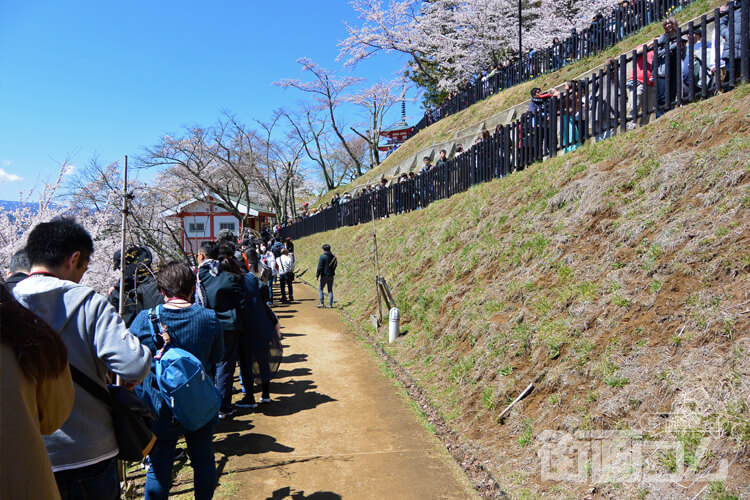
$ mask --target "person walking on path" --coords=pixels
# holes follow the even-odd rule
[[[337,260],[334,254],[332,254],[330,245],[324,244],[322,247],[324,253],[320,256],[317,268],[316,277],[320,279],[319,284],[319,297],[320,301],[317,307],[320,308],[324,307],[324,288],[327,286],[329,298],[329,307],[332,308],[334,299],[333,292],[333,287],[335,272],[337,265]]]
[[[184,435],[194,473],[195,499],[211,499],[216,486],[217,474],[212,444],[214,427],[217,421],[216,416],[204,426],[188,433],[175,417],[171,409],[162,396],[157,382],[156,369],[154,364],[143,384],[136,388],[136,392],[158,416],[152,427],[157,440],[150,454],[151,466],[146,473],[145,500],[167,499],[171,486],[175,451],[178,439]],[[165,305],[159,305],[159,321],[167,329],[171,344],[192,354],[201,361],[206,372],[213,365],[222,361],[224,353],[224,339],[222,325],[215,311],[192,303],[196,282],[196,275],[186,263],[172,262],[162,267],[157,278],[157,285],[166,300]],[[131,331],[156,354],[163,345],[155,345],[152,326],[149,316],[150,310],[144,310],[137,315],[131,326]]]

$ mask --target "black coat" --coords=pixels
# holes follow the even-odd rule
[[[206,307],[214,310],[221,323],[224,332],[233,331],[239,332],[244,330],[243,311],[245,304],[245,296],[242,286],[242,278],[232,273],[226,272],[219,272],[216,276],[212,276],[208,268],[200,267],[198,275],[206,295]]]
[[[337,263],[336,258],[330,251],[326,251],[320,256],[317,269],[316,278],[323,276],[328,277],[335,276],[335,271]]]
[[[244,310],[245,314],[245,319],[246,331],[251,337],[254,348],[258,348],[267,349],[272,335],[275,334],[274,327],[266,311],[266,305],[260,293],[260,282],[256,276],[251,273],[246,273],[242,283],[245,294],[246,301]]]
[[[126,290],[124,305],[124,312],[122,317],[128,327],[132,324],[133,321],[140,311],[149,309],[156,306],[164,303],[164,297],[158,289],[156,280],[152,278],[140,284],[136,289]],[[119,311],[119,281],[113,288],[107,298],[108,302]]]

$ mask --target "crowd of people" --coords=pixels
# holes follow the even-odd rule
[[[742,63],[750,58],[750,39],[743,44],[742,18],[747,16],[740,2],[734,1],[723,5],[716,16],[704,16],[699,24],[680,29],[675,18],[670,16],[663,21],[663,34],[651,43],[638,45],[632,52],[618,58],[608,58],[600,71],[584,78],[565,82],[562,89],[532,89],[527,112],[511,124],[497,126],[494,131],[484,130],[466,151],[460,143],[451,151],[442,150],[436,163],[428,156],[423,158],[424,166],[418,171],[403,172],[391,179],[382,178],[378,184],[369,184],[341,196],[337,194],[328,203],[279,225],[279,234],[300,237],[315,233],[421,208],[435,200],[449,196],[474,184],[502,176],[553,155],[573,151],[590,139],[601,141],[622,130],[648,123],[651,116],[660,117],[669,110],[695,100],[733,89],[744,75]]]
[[[211,499],[218,480],[212,445],[214,427],[239,411],[271,403],[271,381],[281,358],[280,325],[274,310],[273,284],[277,278],[282,302],[294,301],[294,244],[288,237],[283,243],[264,231],[263,237],[239,240],[225,231],[217,241],[204,241],[197,252],[197,267],[176,260],[154,268],[149,249],[134,244],[113,257],[116,267],[124,262],[124,314],[116,308],[121,293],[119,281],[106,297],[79,283],[95,255],[93,240],[86,230],[72,219],[60,218],[34,226],[23,249],[14,254],[6,278],[0,285],[0,338],[2,345],[1,463],[0,498],[119,499],[120,479],[117,464],[123,437],[116,432],[113,417],[118,411],[96,393],[114,387],[133,390],[150,415],[154,438],[142,465],[146,466],[145,499],[161,499],[169,497],[178,438],[184,437],[194,474],[195,499]],[[192,359],[202,374],[197,380],[209,385],[210,397],[200,404],[184,407],[184,395],[165,397],[165,361],[170,356],[186,363]],[[234,374],[238,364],[243,394],[234,400]],[[333,275],[326,279],[332,305]],[[215,411],[209,403],[216,396]]]
[[[588,27],[579,31],[574,27],[568,37],[562,40],[556,36],[547,48],[530,50],[521,57],[511,55],[494,66],[467,79],[460,85],[439,105],[426,111],[424,116],[410,134],[413,135],[423,128],[465,108],[500,91],[534,78],[544,73],[556,71],[571,63],[598,53],[663,16],[675,12],[688,2],[683,1],[623,0],[605,16],[601,11],[594,14]]]

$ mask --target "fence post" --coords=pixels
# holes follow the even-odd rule
[[[741,65],[742,83],[746,83],[750,82],[750,0],[742,0],[741,13],[741,52],[740,56],[741,60]]]
[[[557,97],[552,97],[550,100],[550,112],[548,116],[547,122],[549,130],[549,143],[548,148],[550,157],[555,157],[558,149],[557,132],[557,121],[558,105],[559,101]]]
[[[626,78],[627,54],[621,54],[618,67],[619,71],[618,85],[617,85],[619,96],[619,109],[617,115],[617,119],[621,129],[621,133],[627,131],[627,88],[626,84],[627,82]]]
[[[728,8],[726,13],[728,17],[727,23],[728,27],[728,38],[726,42],[728,49],[727,75],[728,75],[729,88],[735,88],[736,80],[737,75],[735,70],[736,66],[735,61],[736,54],[735,53],[735,44],[737,33],[735,33],[735,26],[734,19],[736,14],[734,6],[734,2],[730,1],[728,4]]]
[[[683,88],[682,67],[682,61],[684,53],[684,50],[682,46],[682,30],[678,25],[678,29],[675,42],[676,50],[675,55],[677,72],[674,83],[676,99],[676,107],[682,106],[683,101],[682,97],[684,92]]]

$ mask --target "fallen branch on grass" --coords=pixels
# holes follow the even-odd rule
[[[533,383],[530,383],[518,397],[498,416],[497,421],[501,422],[506,414],[511,410],[511,408],[528,395],[532,391],[534,387]]]

